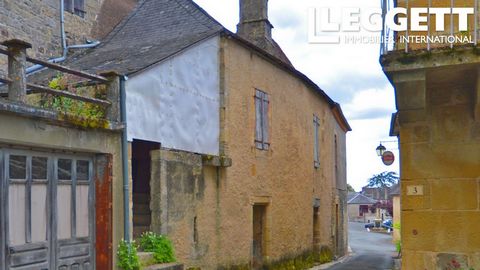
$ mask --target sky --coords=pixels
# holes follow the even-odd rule
[[[329,7],[333,8],[350,7],[359,7],[365,9],[375,7],[380,7],[380,1],[364,0],[269,0],[269,19],[273,26],[273,37],[280,45],[295,67],[305,74],[323,89],[332,99],[341,104],[342,109],[353,130],[347,134],[347,182],[358,191],[367,184],[368,179],[375,174],[385,171],[392,171],[399,172],[399,162],[398,145],[395,137],[389,137],[391,114],[395,112],[395,101],[393,88],[385,76],[378,61],[380,45],[375,43],[371,44],[311,44],[308,40],[308,14],[309,8]],[[239,0],[193,0],[228,29],[235,32],[239,16]],[[392,166],[385,166],[377,155],[375,150],[382,140],[384,146],[395,154],[396,160]],[[356,35],[366,34],[363,32]]]

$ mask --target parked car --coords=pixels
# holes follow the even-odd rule
[[[382,224],[382,227],[386,229],[390,229],[393,230],[393,223],[391,219],[386,219],[388,220],[384,220]]]
[[[393,230],[393,223],[391,219],[387,219],[383,221],[381,225],[382,228],[389,229]],[[368,223],[364,225],[366,229],[370,229],[375,227],[375,223]]]

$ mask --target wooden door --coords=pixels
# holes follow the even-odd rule
[[[92,180],[93,160],[87,156],[66,156],[39,152],[4,149],[0,154],[3,160],[0,164],[2,175],[2,193],[0,197],[4,203],[1,211],[3,232],[3,244],[5,250],[1,255],[5,262],[5,269],[26,269],[93,269],[94,261],[93,242],[94,201]]]

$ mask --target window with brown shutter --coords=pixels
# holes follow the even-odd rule
[[[268,115],[269,109],[269,95],[262,91],[257,89],[255,95],[255,115],[256,119],[255,140],[256,148],[262,150],[268,150],[270,146],[269,135],[269,119]]]

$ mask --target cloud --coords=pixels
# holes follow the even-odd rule
[[[386,114],[387,115],[391,114],[392,113],[390,109],[378,108],[371,108],[373,109],[368,109],[351,115],[347,115],[348,120],[358,120],[373,119],[384,118]]]

